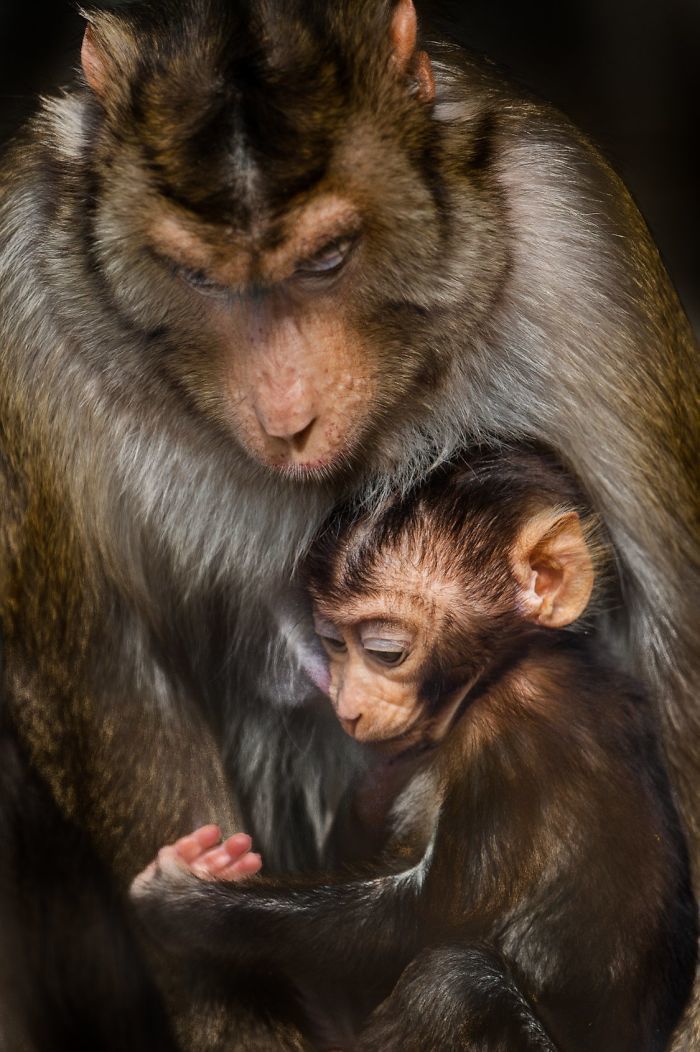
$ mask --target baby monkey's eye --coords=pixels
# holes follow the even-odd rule
[[[344,653],[347,649],[346,643],[341,639],[321,634],[320,638],[323,644],[330,653]]]
[[[340,630],[334,624],[324,617],[314,611],[314,629],[323,646],[327,653],[331,656],[347,652],[347,646]]]
[[[395,666],[400,664],[405,658],[408,651],[406,645],[394,640],[375,638],[367,638],[362,640],[363,649],[370,654],[372,658],[387,666]]]

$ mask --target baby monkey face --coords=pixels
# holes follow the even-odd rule
[[[344,730],[359,741],[375,743],[391,755],[439,744],[454,722],[471,687],[536,630],[567,627],[583,613],[590,599],[594,577],[592,557],[577,512],[557,506],[524,509],[514,533],[504,536],[501,548],[490,546],[487,560],[474,561],[479,539],[493,531],[492,520],[484,511],[466,519],[457,507],[457,531],[447,532],[443,522],[425,515],[419,529],[406,528],[387,545],[371,548],[371,534],[357,527],[330,556],[331,574],[310,584],[316,629],[329,659],[329,694]],[[359,558],[363,544],[370,558]]]
[[[421,567],[395,554],[375,570],[376,583],[363,594],[350,597],[338,607],[317,596],[314,605],[314,623],[329,660],[330,685],[329,693],[337,715],[345,731],[359,741],[381,743],[383,751],[400,752],[414,745],[438,742],[448,727],[452,714],[464,695],[468,683],[461,684],[440,701],[439,712],[429,711],[423,699],[423,687],[430,674],[439,640],[445,633],[445,615],[449,605],[457,603],[456,585],[435,577],[429,580]]]

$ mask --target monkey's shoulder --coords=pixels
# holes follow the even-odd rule
[[[621,872],[626,869],[624,842],[626,829],[634,829],[637,855],[684,878],[687,874],[682,833],[661,748],[661,736],[650,697],[640,684],[623,672],[595,643],[567,633],[553,634],[541,649],[535,648],[493,691],[481,697],[456,730],[442,759],[443,811],[464,829],[472,829],[486,816],[497,841],[508,844],[527,827],[534,842],[539,838],[566,843],[575,828],[581,854],[590,859],[596,857],[602,838],[613,837],[616,847],[607,849],[607,859],[614,853]]]

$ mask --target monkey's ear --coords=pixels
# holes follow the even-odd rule
[[[519,533],[512,554],[512,567],[520,589],[520,604],[528,619],[551,628],[561,628],[575,621],[586,609],[592,592],[595,575],[593,563],[579,517],[575,512],[558,512],[550,510],[538,514],[528,520]]]
[[[81,62],[84,75],[87,83],[98,95],[103,96],[107,78],[107,69],[99,48],[96,43],[92,27],[88,25],[85,30],[81,52]]]
[[[135,47],[134,40],[124,24],[116,18],[103,14],[98,17],[82,12],[88,21],[83,39],[81,54],[81,63],[86,82],[103,102],[107,100],[121,81],[124,74],[133,66],[135,58]]]
[[[401,73],[410,75],[415,79],[418,97],[424,102],[432,102],[435,95],[435,82],[430,58],[426,52],[417,50],[418,30],[417,14],[412,0],[398,0],[392,19],[391,30],[391,38],[394,60]]]

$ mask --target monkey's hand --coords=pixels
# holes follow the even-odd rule
[[[152,942],[172,953],[206,961],[224,960],[233,968],[273,969],[301,982],[344,982],[349,973],[366,978],[369,968],[377,977],[393,966],[397,957],[408,962],[420,943],[421,917],[420,883],[414,873],[353,877],[345,873],[287,875],[283,880],[259,877],[245,879],[260,871],[261,858],[251,852],[251,838],[239,833],[220,844],[218,827],[206,827],[159,851],[158,858],[132,883],[131,898],[136,920]],[[337,954],[337,945],[344,946],[344,954]]]
[[[251,851],[252,841],[247,834],[237,833],[222,842],[220,828],[215,825],[207,825],[161,849],[156,859],[134,879],[130,891],[131,901],[140,924],[157,943],[178,953],[204,952],[207,957],[217,953],[217,931],[220,926],[222,903],[234,904],[230,900],[234,887],[257,873],[262,865],[261,856]]]
[[[150,887],[166,878],[172,878],[176,883],[188,875],[193,875],[201,879],[209,879],[239,881],[259,872],[262,862],[260,855],[251,851],[252,840],[246,833],[236,833],[221,843],[221,831],[217,825],[207,825],[161,849],[156,859],[138,875],[132,883],[131,894],[136,898],[148,891]]]

